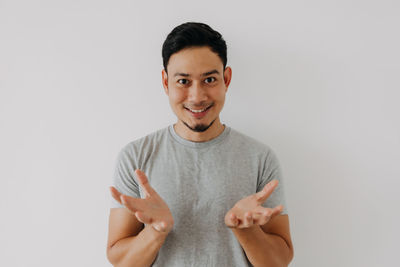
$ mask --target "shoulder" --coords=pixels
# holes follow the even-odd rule
[[[270,145],[265,143],[239,131],[231,128],[230,140],[228,145],[233,149],[240,153],[241,157],[251,159],[255,159],[260,164],[264,166],[275,167],[279,165],[279,161],[277,155],[274,150]]]
[[[272,148],[268,145],[254,138],[235,129],[231,128],[230,141],[232,146],[233,145],[237,146],[241,149],[243,149],[246,151],[250,151],[253,153],[258,153],[268,155],[266,154],[273,153],[273,152]]]
[[[142,137],[135,140],[133,140],[129,142],[122,147],[119,154],[133,155],[139,152],[139,151],[143,151],[154,150],[155,148],[156,147],[162,143],[162,141],[166,139],[168,132],[168,126],[150,133]]]

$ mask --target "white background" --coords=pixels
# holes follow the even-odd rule
[[[234,71],[221,117],[222,122],[269,145],[276,151],[283,168],[292,237],[295,247],[295,257],[291,265],[296,267],[365,266],[393,266],[398,264],[400,159],[399,86],[400,56],[399,19],[399,1],[261,1],[257,2],[209,1],[88,1],[22,1],[0,0],[0,234],[0,266],[111,266],[105,258],[110,197],[108,189],[117,153],[128,142],[176,122],[161,84],[161,46],[168,33],[176,26],[187,21],[203,21],[223,34],[228,46],[228,64]]]

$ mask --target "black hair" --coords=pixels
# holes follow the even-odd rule
[[[214,52],[219,56],[223,64],[223,69],[224,71],[227,63],[227,48],[226,43],[221,34],[213,29],[208,25],[203,23],[197,22],[187,22],[175,27],[168,35],[162,46],[162,51],[163,65],[166,72],[167,72],[167,66],[170,58],[172,54],[176,53],[185,48],[192,47],[198,47],[207,46]]]

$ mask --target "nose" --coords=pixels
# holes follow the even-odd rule
[[[203,88],[199,82],[194,82],[192,86],[189,89],[188,96],[188,100],[193,103],[200,103],[207,100],[207,93],[205,89],[206,88]]]

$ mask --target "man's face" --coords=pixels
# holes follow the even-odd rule
[[[168,76],[164,69],[162,73],[164,89],[169,98],[170,104],[174,112],[178,118],[178,124],[180,122],[192,131],[197,132],[205,132],[216,120],[219,124],[219,114],[223,107],[225,99],[225,95],[231,79],[231,70],[228,66],[223,72],[223,64],[219,56],[208,47],[198,47],[186,48],[172,55],[169,60],[167,68]]]

